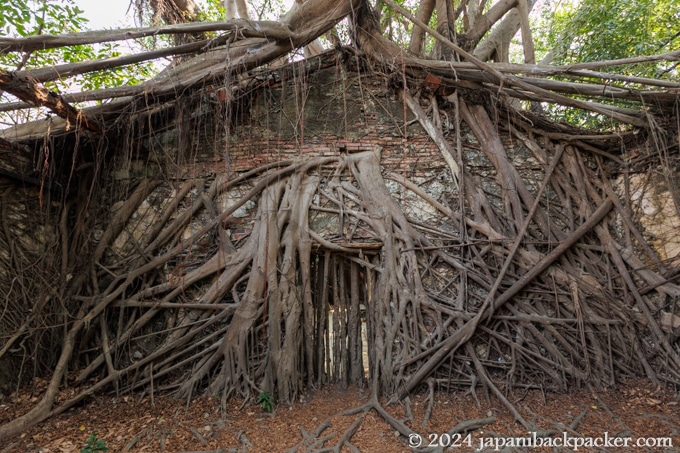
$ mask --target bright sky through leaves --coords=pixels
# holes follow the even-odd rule
[[[130,0],[108,0],[104,1],[94,0],[74,0],[75,4],[84,11],[84,16],[89,20],[88,24],[89,28],[93,30],[111,28],[117,28],[125,26],[132,26],[134,22],[132,8],[128,14],[130,4]]]

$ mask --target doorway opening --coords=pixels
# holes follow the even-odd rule
[[[371,306],[373,295],[372,287],[375,280],[373,273],[367,266],[369,258],[358,260],[341,253],[321,250],[312,260],[312,286],[315,315],[314,349],[316,353],[315,362],[315,377],[318,383],[339,383],[345,385],[363,385],[370,379],[371,351],[373,327],[370,323],[367,311]]]

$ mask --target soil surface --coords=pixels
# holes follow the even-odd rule
[[[332,386],[309,394],[292,406],[280,406],[269,414],[253,401],[229,401],[225,410],[220,410],[220,399],[205,396],[195,399],[191,404],[160,395],[99,396],[24,433],[8,445],[0,446],[1,452],[80,452],[93,434],[104,441],[110,452],[284,452],[296,446],[299,453],[332,449],[362,413],[348,416],[338,415],[343,411],[360,406],[370,398],[367,389]],[[515,392],[507,397],[525,419],[541,430],[553,430],[553,439],[583,436],[581,442],[606,437],[610,443],[606,448],[580,446],[577,451],[680,451],[680,394],[669,388],[653,388],[647,381],[637,380],[619,384],[617,388],[594,392],[579,390],[564,394],[545,394],[539,391]],[[411,421],[405,403],[386,406],[388,412],[422,435],[423,446],[460,423],[473,419],[494,418],[492,422],[467,434],[438,437],[437,442],[457,444],[450,451],[496,451],[494,442],[510,442],[510,437],[527,437],[527,431],[496,398],[486,398],[483,390],[477,389],[478,404],[470,393],[435,393],[432,415],[427,424],[423,424],[429,400],[427,392],[410,397]],[[350,442],[361,452],[413,452],[408,439],[400,435],[375,410],[366,414]],[[24,412],[36,402],[45,382],[38,382],[0,401],[0,424]],[[614,444],[616,437],[624,438],[665,446],[617,448]],[[524,447],[503,451],[575,451],[574,446],[564,449]],[[328,426],[316,438],[312,433],[324,423]],[[339,452],[352,452],[346,444]],[[61,398],[70,396],[66,390]]]

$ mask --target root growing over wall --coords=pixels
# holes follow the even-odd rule
[[[294,402],[306,389],[332,382],[371,386],[373,399],[357,413],[376,409],[405,437],[413,431],[407,425],[388,416],[378,399],[385,395],[395,402],[422,388],[483,390],[498,397],[527,429],[531,428],[505,396],[510,389],[538,387],[561,392],[574,383],[609,387],[622,376],[646,374],[653,383],[678,382],[680,363],[676,340],[663,320],[672,319],[680,288],[651,269],[641,270],[635,249],[651,264],[657,258],[634,240],[640,236],[626,209],[606,179],[594,177],[603,164],[598,158],[586,158],[576,146],[553,141],[520,123],[511,133],[532,153],[533,168],[540,176],[529,186],[507,154],[496,126],[483,107],[461,101],[455,105],[492,167],[493,184],[483,186],[464,164],[444,167],[455,184],[450,199],[437,199],[406,177],[382,170],[379,149],[271,163],[241,174],[223,174],[211,181],[193,178],[171,181],[144,179],[119,205],[93,248],[90,268],[62,292],[81,304],[68,328],[47,393],[30,413],[0,427],[0,439],[17,434],[27,426],[67,409],[100,389],[169,391],[187,399],[206,388],[213,395],[251,397],[268,391],[279,403]],[[440,221],[425,224],[410,216],[409,198],[428,205]],[[69,400],[55,400],[64,379],[79,390]],[[414,114],[427,131],[428,117],[412,103]],[[76,375],[67,375],[69,363],[86,364]],[[4,241],[15,234],[5,227]],[[458,152],[448,144],[441,152]]]

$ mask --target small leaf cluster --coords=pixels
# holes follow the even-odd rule
[[[80,453],[100,453],[108,451],[109,449],[106,443],[103,439],[98,439],[96,432],[93,432],[87,440],[85,447],[81,449]]]
[[[275,407],[274,397],[270,392],[264,391],[259,393],[256,402],[267,412],[272,412]]]

